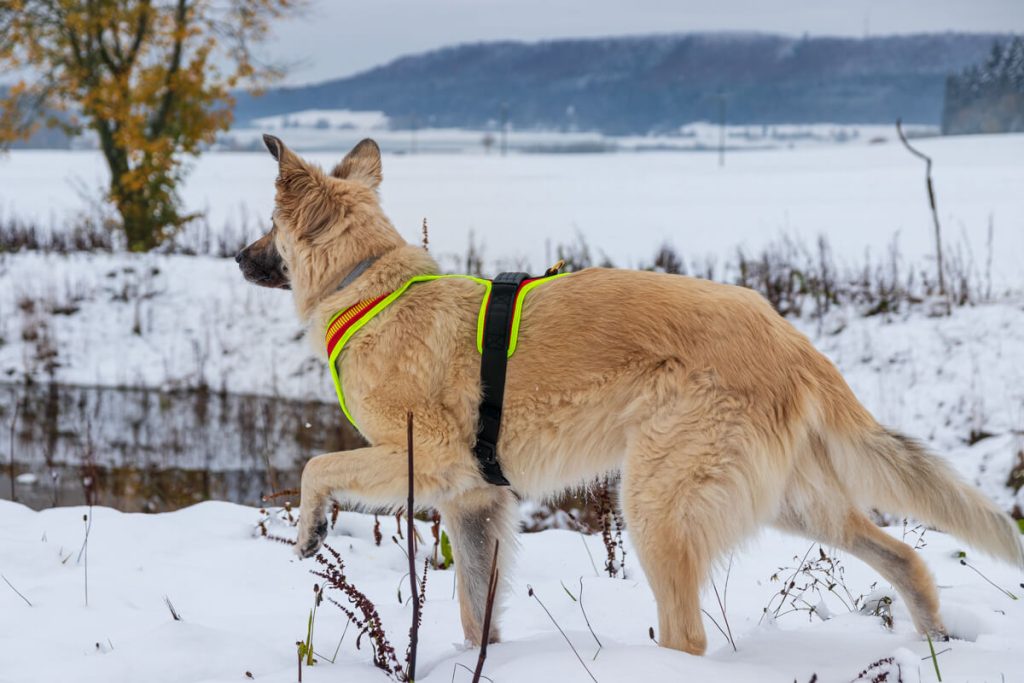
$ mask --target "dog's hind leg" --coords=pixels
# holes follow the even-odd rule
[[[663,408],[644,425],[628,454],[623,474],[623,503],[629,530],[658,606],[659,644],[694,654],[703,654],[707,644],[699,600],[700,590],[714,562],[756,528],[762,519],[774,516],[767,499],[777,495],[776,476],[758,469],[748,441],[740,438],[742,421],[729,419],[734,407],[724,406],[712,397],[706,401],[688,401],[688,405]]]
[[[906,601],[916,628],[920,633],[932,636],[945,636],[946,632],[939,614],[939,601],[936,587],[927,566],[910,546],[889,536],[862,513],[852,507],[845,508],[842,503],[821,501],[821,505],[800,515],[789,508],[774,522],[774,526],[802,535],[849,552],[871,566],[887,581],[891,583]]]
[[[490,486],[473,490],[438,505],[443,521],[451,536],[462,622],[466,641],[475,646],[481,645],[491,569],[496,541],[500,541],[498,559],[499,583],[493,609],[488,642],[499,641],[498,616],[501,606],[502,586],[506,585],[514,549],[518,515],[516,499],[507,487]]]

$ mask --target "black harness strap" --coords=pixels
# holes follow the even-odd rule
[[[499,274],[493,281],[483,329],[481,370],[482,396],[480,406],[477,439],[474,449],[484,479],[491,484],[508,487],[509,483],[503,474],[497,456],[497,444],[501,423],[511,325],[513,319],[516,296],[521,285],[529,277],[526,273],[511,272]]]

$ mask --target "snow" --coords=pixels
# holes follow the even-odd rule
[[[16,504],[0,500],[0,572],[31,606],[6,585],[0,585],[0,682],[23,683],[57,681],[241,681],[248,670],[257,681],[296,681],[296,641],[304,638],[313,595],[312,561],[297,561],[289,547],[258,537],[258,510],[226,503],[206,503],[160,515],[125,514],[106,508],[94,508],[87,552],[79,560],[89,508],[61,508],[35,512]],[[497,681],[587,681],[587,675],[539,604],[526,593],[531,585],[599,681],[671,680],[774,681],[850,681],[873,661],[894,656],[906,682],[935,680],[926,642],[913,631],[905,604],[895,596],[892,632],[873,615],[850,611],[831,595],[824,598],[833,616],[827,622],[800,611],[762,622],[763,608],[782,585],[769,577],[807,553],[808,541],[767,531],[733,556],[725,603],[738,650],[734,652],[706,616],[710,651],[704,659],[653,646],[647,630],[656,623],[654,598],[628,547],[626,580],[597,575],[583,544],[597,557],[604,550],[599,537],[555,529],[523,536],[502,620],[503,642],[489,648],[484,673]],[[943,681],[1022,681],[1024,602],[1010,599],[953,556],[962,546],[942,534],[927,531],[922,554],[940,584],[944,615],[955,639],[937,645]],[[398,602],[397,589],[408,595],[404,552],[390,542],[373,545],[371,516],[344,512],[327,540],[345,559],[349,579],[376,603],[388,635],[399,653],[404,653],[411,608]],[[430,570],[420,638],[417,680],[450,682],[456,662],[473,668],[478,651],[463,648],[457,601],[452,599],[453,571]],[[373,668],[367,642],[357,651],[350,629],[333,664],[324,660],[303,671],[303,681],[381,681],[384,675]],[[326,602],[318,609],[314,640],[316,651],[331,658],[345,626],[341,612]],[[968,552],[969,561],[995,583],[1020,595],[1021,573]],[[867,594],[878,576],[853,557],[839,556],[852,594]],[[585,613],[603,646],[599,652],[577,601],[582,580]],[[722,624],[721,613],[710,590],[702,602],[710,615]],[[294,529],[278,521],[271,533],[294,537]],[[394,518],[381,517],[385,538],[394,532]],[[183,621],[173,621],[163,596],[167,596]],[[468,682],[472,676],[458,668],[454,680]],[[724,568],[716,572],[716,586],[724,590]],[[883,581],[875,589],[896,596]],[[432,552],[423,545],[419,562]]]
[[[503,136],[496,122],[487,130],[418,126],[414,129],[400,127],[380,111],[305,110],[297,112],[255,119],[249,125],[233,128],[217,140],[220,148],[260,148],[265,131],[288,136],[289,145],[295,150],[308,151],[347,149],[364,137],[374,137],[384,151],[402,153],[439,151],[478,155],[497,151],[502,136],[509,150],[532,152],[596,152],[656,150],[669,151],[717,151],[723,143],[727,150],[757,150],[823,146],[877,144],[895,137],[892,125],[807,124],[727,125],[724,129],[716,123],[704,122],[689,123],[674,131],[642,135],[612,136],[593,131],[576,130],[572,125],[566,130],[518,129],[511,124]],[[905,128],[909,136],[937,135],[935,126],[913,125]],[[485,146],[485,139],[490,143],[490,151]]]
[[[925,190],[923,165],[890,137],[888,143],[738,152],[727,154],[726,166],[719,168],[716,154],[648,153],[526,155],[384,154],[382,202],[394,225],[411,241],[418,241],[424,217],[429,221],[432,250],[452,268],[462,263],[471,231],[483,246],[485,263],[494,271],[525,266],[541,270],[554,260],[554,248],[584,235],[595,255],[606,254],[622,266],[650,260],[656,248],[668,241],[688,258],[722,260],[740,245],[753,250],[785,233],[809,244],[820,234],[826,236],[841,259],[861,263],[868,251],[875,263],[886,255],[895,235],[904,260],[928,266],[934,252],[933,229]],[[982,273],[988,254],[988,227],[993,226],[993,280],[996,287],[1021,287],[1019,260],[1024,252],[1024,205],[1018,188],[1024,187],[1024,135],[921,139],[915,143],[934,158],[934,179],[948,257],[958,250]],[[98,153],[27,150],[0,157],[0,211],[49,224],[61,221],[67,212],[84,208],[81,188],[97,194],[107,182]],[[268,226],[276,167],[268,153],[214,152],[199,158],[181,191],[187,210],[204,210],[214,231],[249,221],[252,237]],[[330,169],[344,152],[308,153],[308,158]]]
[[[820,326],[807,320],[799,324],[821,350],[834,361],[857,396],[880,422],[924,441],[930,448],[947,458],[963,475],[1009,512],[1016,506],[1024,511],[1024,488],[1015,495],[1007,485],[1008,474],[1024,447],[1024,312],[1024,299],[1018,299],[958,309],[949,317],[935,318],[916,310],[894,317],[877,316],[864,318],[842,310]],[[971,432],[992,434],[970,446]]]
[[[369,132],[387,128],[389,123],[388,118],[382,111],[366,111],[309,109],[282,115],[253,119],[252,124],[256,127],[268,130],[282,130],[292,128],[308,128],[323,129],[332,128],[355,129]]]
[[[41,340],[25,340],[27,329],[43,329],[55,342],[58,381],[85,386],[192,388],[203,385],[236,393],[281,394],[296,398],[329,398],[331,390],[325,364],[314,359],[311,348],[299,339],[302,332],[287,292],[262,289],[244,283],[233,260],[208,257],[108,254],[73,254],[68,256],[28,253],[10,257],[0,268],[0,311],[3,315],[0,334],[7,342],[0,346],[0,377],[16,380],[43,373],[36,361]],[[26,300],[40,302],[29,312],[18,304]],[[75,310],[72,314],[52,314],[53,309]]]

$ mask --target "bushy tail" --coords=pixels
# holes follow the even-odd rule
[[[859,439],[855,447],[856,453],[833,452],[832,462],[854,493],[864,502],[884,512],[907,515],[947,532],[977,549],[1019,567],[1024,567],[1024,546],[1016,523],[978,490],[966,482],[942,459],[928,452],[916,441],[895,432],[879,429]]]

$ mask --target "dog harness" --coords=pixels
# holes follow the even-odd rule
[[[500,429],[507,362],[516,349],[523,304],[526,294],[539,284],[570,274],[557,272],[557,265],[540,277],[530,278],[526,273],[501,273],[493,281],[466,275],[425,275],[413,277],[393,292],[362,301],[334,315],[327,324],[326,339],[328,361],[340,406],[347,419],[358,431],[358,426],[346,404],[338,367],[338,359],[346,343],[362,328],[415,284],[447,278],[468,279],[483,285],[485,290],[478,314],[476,345],[481,357],[481,371],[482,395],[479,413],[477,439],[474,449],[484,479],[494,485],[509,486],[497,458],[497,442]]]

